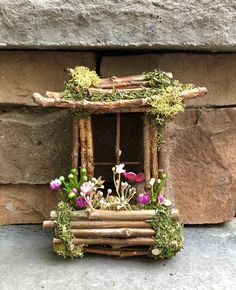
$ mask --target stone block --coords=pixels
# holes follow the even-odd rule
[[[168,173],[168,178],[167,191],[172,198],[176,206],[179,210],[184,223],[189,224],[222,223],[232,220],[236,212],[236,112],[236,108],[230,108],[226,109],[209,109],[201,111],[188,109],[183,113],[179,114],[175,120],[167,124],[165,131],[165,138],[166,143],[162,147],[162,158],[164,166],[164,171]]]
[[[30,108],[32,109],[15,109],[11,108],[11,110],[0,110],[0,184],[5,184],[9,183],[16,184],[22,183],[29,184],[46,184],[52,179],[63,174],[67,174],[70,167],[71,157],[71,116],[67,110]]]
[[[38,92],[44,95],[46,90],[53,91],[63,91],[64,82],[68,76],[66,69],[78,65],[85,65],[95,70],[95,56],[93,53],[83,52],[73,52],[55,51],[51,52],[47,51],[0,51],[0,104],[34,105],[32,98],[32,92]]]
[[[9,224],[42,223],[44,219],[48,219],[50,211],[54,209],[58,199],[57,193],[51,191],[47,185],[0,185],[0,225]]]
[[[65,0],[57,1],[33,0],[29,1],[17,0],[5,0],[1,2],[0,35],[0,48],[59,48],[69,49],[74,48],[78,49],[85,48],[120,48],[165,49],[180,49],[226,51],[236,51],[236,31],[235,0],[219,1],[212,1],[200,0],[196,1],[168,0],[158,0],[148,1],[144,0],[134,1],[127,0],[119,1],[115,0],[93,1],[69,1]]]
[[[235,80],[236,74],[236,54],[207,54],[185,53],[158,53],[156,54],[135,55],[127,56],[110,56],[102,58],[101,69],[101,74],[105,77],[113,75],[121,76],[126,75],[138,74],[142,72],[149,71],[158,68],[164,71],[168,71],[173,72],[175,78],[185,83],[192,83],[198,86],[206,86],[208,89],[208,94],[205,96],[196,100],[192,100],[187,103],[187,105],[203,106],[208,105],[213,106],[232,105],[236,105],[236,84]]]

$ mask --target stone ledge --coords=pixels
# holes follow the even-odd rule
[[[217,51],[236,51],[236,39],[235,6],[234,0],[229,0],[225,3],[201,0],[197,1],[149,1],[141,0],[137,2],[127,0],[123,1],[107,0],[101,2],[87,1],[79,2],[62,0],[58,6],[58,1],[33,0],[29,2],[19,0],[13,1],[5,0],[1,2],[0,39],[0,48],[40,48],[63,49],[114,48],[177,49],[183,49]]]

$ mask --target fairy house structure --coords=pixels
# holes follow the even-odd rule
[[[109,101],[68,100],[63,98],[62,93],[52,92],[47,91],[45,97],[37,93],[33,94],[34,102],[43,107],[54,107],[70,109],[73,112],[80,112],[81,114],[73,114],[73,147],[71,155],[72,164],[72,168],[76,168],[80,167],[87,168],[89,178],[93,177],[95,169],[98,176],[106,173],[105,168],[109,168],[115,164],[124,163],[132,169],[143,170],[145,175],[145,182],[147,187],[151,177],[158,178],[159,165],[158,150],[158,130],[154,120],[147,113],[150,108],[150,98],[124,99]],[[98,86],[92,86],[88,89],[90,94],[102,93],[111,95],[114,89],[120,93],[130,93],[148,90],[148,85],[143,75],[135,75],[131,76],[118,78],[113,76],[109,78],[102,78]],[[180,96],[184,102],[191,99],[203,96],[207,93],[207,89],[203,87],[200,87],[180,92]],[[99,125],[98,120],[103,117],[110,116],[105,120],[106,124],[106,128],[102,128],[105,134],[97,136],[95,131]],[[133,124],[128,131],[129,136],[125,136],[121,133],[129,128],[129,124]],[[126,122],[126,116],[135,122]],[[129,147],[130,152],[135,152],[135,154],[126,154]],[[166,75],[172,78],[172,73],[166,73]],[[95,150],[100,146],[101,150]],[[106,156],[101,158],[99,154]],[[133,155],[131,160],[129,155]],[[109,160],[109,154],[111,155]]]

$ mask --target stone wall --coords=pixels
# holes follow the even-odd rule
[[[33,0],[29,1],[19,0],[2,0],[0,10],[0,47],[4,48],[53,48],[66,49],[70,48],[83,49],[101,48],[110,49],[116,48],[135,49],[181,49],[221,51],[236,51],[236,35],[235,0],[217,0],[213,1],[205,0],[192,1],[172,0],[110,0],[96,1],[88,0],[84,1],[52,0]]]
[[[68,52],[64,51],[1,51],[0,56],[0,193],[0,224],[15,223],[32,223],[41,222],[55,205],[57,196],[49,191],[46,184],[54,177],[66,173],[70,166],[71,133],[70,114],[65,110],[48,109],[44,110],[34,106],[31,97],[32,92],[36,91],[43,93],[47,90],[60,91],[66,78],[65,69],[79,64],[88,66],[93,69],[97,66],[103,76],[118,75],[126,75],[146,71],[158,67],[166,71],[172,71],[175,77],[185,82],[192,82],[199,85],[208,87],[209,93],[206,97],[189,103],[189,108],[166,127],[165,136],[168,145],[162,147],[165,168],[169,173],[168,191],[180,211],[184,223],[219,223],[232,219],[236,211],[235,194],[236,190],[236,133],[235,129],[236,117],[236,93],[235,77],[236,73],[236,53],[220,54],[176,53],[158,53],[124,56],[108,56],[100,55],[101,60],[100,67],[97,61],[99,54],[75,51]],[[201,105],[203,109],[195,110]]]

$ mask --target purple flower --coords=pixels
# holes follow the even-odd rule
[[[90,194],[93,190],[94,188],[94,183],[93,183],[90,181],[86,182],[85,182],[81,185],[80,190],[82,195]]]
[[[83,208],[87,206],[88,204],[86,199],[84,198],[86,197],[81,196],[76,199],[76,204],[79,208]]]
[[[139,194],[137,198],[137,202],[141,204],[145,204],[143,205],[149,204],[151,200],[150,195],[149,193],[141,193],[143,194]]]
[[[61,188],[62,182],[58,179],[54,179],[56,180],[52,180],[50,183],[50,189],[53,190],[59,190]]]
[[[166,199],[163,195],[159,195],[157,198],[157,202],[160,204],[165,204],[163,203],[167,200]]]
[[[73,193],[77,194],[77,190],[78,189],[74,188],[72,190]]]

